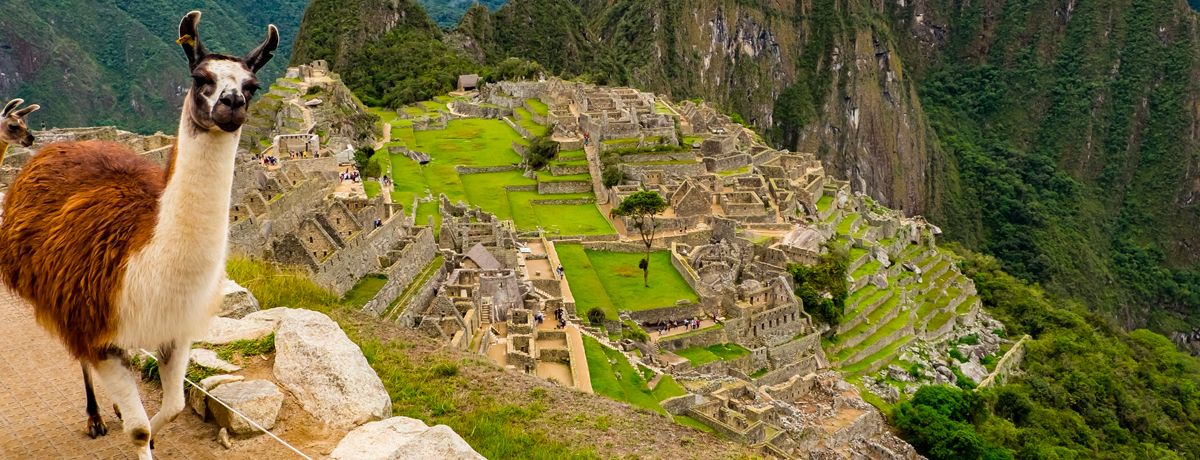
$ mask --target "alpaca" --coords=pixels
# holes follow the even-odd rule
[[[0,112],[0,163],[1,165],[9,145],[16,144],[26,147],[32,146],[34,142],[34,137],[29,131],[24,117],[41,108],[36,103],[20,109],[20,105],[24,103],[24,99],[13,99],[6,104]]]
[[[107,433],[97,409],[90,379],[96,376],[110,396],[141,459],[151,459],[152,436],[181,412],[185,404],[183,381],[193,340],[203,334],[220,303],[226,253],[230,199],[236,150],[251,98],[259,87],[254,74],[270,60],[279,40],[277,27],[269,25],[266,39],[243,58],[206,52],[197,31],[201,13],[193,10],[179,24],[179,42],[187,58],[192,80],[180,118],[176,145],[165,169],[115,143],[91,141],[47,145],[23,168],[9,190],[0,227],[0,280],[32,305],[39,324],[60,339],[70,353],[82,363],[87,396],[88,432],[93,438]],[[125,350],[156,349],[163,392],[161,410],[149,420],[140,400],[136,376],[129,369]]]

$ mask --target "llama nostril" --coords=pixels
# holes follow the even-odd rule
[[[228,93],[221,96],[219,100],[220,103],[234,109],[240,108],[246,104],[244,98],[236,94]]]

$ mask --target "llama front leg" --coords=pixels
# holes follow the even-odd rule
[[[82,370],[85,388],[86,400],[86,410],[88,415],[87,428],[88,435],[93,439],[107,434],[107,427],[99,413],[98,405],[95,395],[91,373],[88,362],[81,361]]]
[[[152,419],[150,423],[152,435],[159,433],[162,427],[174,420],[185,407],[184,379],[190,358],[190,341],[184,340],[178,340],[172,343],[162,346],[159,351],[158,364],[160,378],[163,390],[163,397],[159,412]],[[151,447],[153,447],[153,439],[151,439]]]
[[[120,350],[109,350],[104,359],[94,365],[95,373],[102,385],[119,409],[123,417],[124,431],[130,435],[133,443],[137,449],[139,460],[152,460],[149,442],[151,433],[149,421],[141,402],[137,380],[132,372],[124,355]]]

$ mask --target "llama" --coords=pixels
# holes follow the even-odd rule
[[[82,365],[87,396],[87,431],[93,438],[107,433],[90,384],[94,374],[107,391],[141,459],[152,459],[152,436],[181,412],[185,405],[183,381],[193,340],[203,334],[220,304],[226,252],[230,201],[236,150],[251,97],[259,87],[254,74],[270,60],[279,40],[277,28],[270,24],[266,39],[243,58],[206,52],[197,32],[201,13],[193,10],[180,21],[178,41],[187,57],[192,83],[184,99],[175,147],[165,169],[117,144],[94,141],[51,144],[34,156],[15,179],[4,202],[4,218],[0,225],[0,280],[32,305],[39,324],[56,336]],[[156,349],[163,392],[161,410],[149,420],[140,400],[136,378],[129,368],[126,350]]]
[[[17,109],[24,103],[24,99],[13,99],[6,104],[0,112],[0,164],[2,164],[9,145],[16,144],[26,147],[32,146],[35,139],[28,129],[24,118],[41,107],[37,104],[33,104],[23,108]]]

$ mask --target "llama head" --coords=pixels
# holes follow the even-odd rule
[[[29,148],[34,142],[34,136],[29,132],[25,118],[29,114],[41,108],[38,104],[33,104],[23,108],[18,108],[25,101],[22,99],[13,99],[6,104],[0,112],[0,143],[11,144],[18,144]]]
[[[198,29],[201,12],[192,10],[180,22],[178,41],[187,56],[192,78],[192,84],[188,96],[190,104],[188,115],[196,128],[204,131],[221,130],[227,132],[236,132],[245,121],[249,102],[259,87],[255,74],[271,59],[279,41],[278,29],[273,25],[268,25],[267,36],[263,42],[243,57],[238,57],[208,52],[201,42]]]

